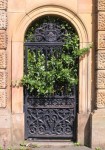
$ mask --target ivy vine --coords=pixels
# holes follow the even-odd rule
[[[72,86],[78,84],[78,71],[79,63],[78,61],[79,57],[83,55],[88,52],[91,46],[89,45],[87,48],[79,49],[79,38],[76,32],[75,33],[73,29],[67,22],[63,22],[61,23],[60,24],[61,28],[66,28],[68,32],[65,34],[64,43],[62,50],[62,53],[56,53],[56,49],[53,49],[52,55],[50,56],[49,57],[47,61],[47,66],[45,65],[46,63],[45,55],[39,50],[36,53],[28,49],[28,55],[27,70],[27,74],[24,75],[21,81],[23,85],[24,86],[31,92],[35,92],[37,96],[45,95],[43,96],[54,95],[55,93],[60,94],[61,94],[65,87],[66,84],[66,93],[67,95],[70,91]],[[27,36],[26,39],[30,37],[30,38],[32,42],[32,39],[33,31],[35,27],[32,26],[30,31],[27,32]],[[60,85],[57,87],[56,89],[56,85]],[[38,25],[39,24],[36,24],[36,28]]]

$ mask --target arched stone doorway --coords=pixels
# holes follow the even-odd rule
[[[78,93],[77,95],[78,87],[78,79],[79,61],[78,56],[75,52],[79,50],[79,43],[78,34],[76,30],[71,23],[59,16],[51,15],[46,15],[48,16],[43,16],[39,18],[32,22],[27,31],[25,35],[24,54],[24,76],[22,80],[24,86],[24,90],[25,122],[25,139],[33,139],[38,138],[49,139],[70,139],[74,140],[76,132],[76,117],[78,106],[77,107],[78,101]]]
[[[88,40],[88,36],[87,31],[83,23],[79,17],[73,12],[69,10],[62,7],[56,6],[43,6],[45,7],[41,7],[29,12],[25,16],[21,18],[19,24],[18,24],[13,32],[12,43],[12,81],[15,81],[22,78],[23,74],[24,66],[23,60],[24,55],[23,51],[24,41],[24,35],[27,28],[32,21],[39,17],[43,15],[53,14],[54,15],[58,15],[63,17],[70,21],[75,27],[78,33],[80,41],[80,47],[86,47],[89,41]],[[91,76],[91,62],[88,60],[91,60],[91,55],[89,56],[85,56],[84,58],[80,60],[79,65],[80,66],[79,73],[79,111],[78,120],[77,139],[82,143],[84,143],[84,135],[81,138],[81,133],[84,134],[84,131],[86,129],[81,130],[81,120],[82,118],[82,122],[87,122],[89,114],[90,111],[91,113],[91,80],[90,82]],[[24,139],[24,120],[23,101],[23,89],[22,87],[16,88],[13,87],[12,90],[12,111],[14,114],[14,119],[15,117],[20,118],[22,118],[21,124],[22,125],[18,127],[18,131],[22,132],[20,137],[18,134],[16,134],[14,136],[13,142],[17,142],[17,139]],[[19,101],[17,101],[17,97],[19,97]],[[18,75],[17,72],[17,67],[18,69]],[[17,104],[17,108],[15,107]],[[15,61],[16,63],[13,62]]]

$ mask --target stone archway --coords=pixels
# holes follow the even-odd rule
[[[74,48],[76,52],[76,49],[79,41],[77,32],[73,25],[69,22],[63,18],[59,16],[51,15],[42,16],[31,23],[28,28],[25,35],[24,50],[24,71],[25,77],[23,81],[25,84],[24,90],[25,122],[25,139],[49,139],[68,139],[75,140],[76,126],[76,116],[77,112],[78,98],[77,93],[78,89],[75,84],[76,83],[72,84],[71,78],[78,81],[78,69],[79,63],[78,56],[74,58],[73,56]],[[69,47],[69,49],[64,46],[64,42],[66,44],[68,40],[67,35],[69,35],[69,40],[75,43]],[[69,82],[67,76],[68,78],[67,74],[69,74]],[[74,42],[74,37],[77,42]],[[29,71],[30,66],[32,69]],[[76,72],[76,76],[74,77],[75,72]],[[68,62],[66,59],[68,56]],[[33,81],[35,83],[32,85]],[[63,72],[63,76],[61,75]],[[69,60],[72,59],[72,61]],[[31,60],[30,58],[31,55]],[[66,75],[65,73],[66,70]]]
[[[87,30],[81,19],[73,12],[65,8],[57,6],[43,6],[31,11],[21,18],[14,31],[13,30],[12,43],[12,81],[15,81],[21,79],[23,75],[23,52],[24,46],[23,48],[24,39],[24,35],[27,28],[32,21],[41,16],[44,15],[50,14],[62,16],[72,23],[75,27],[78,33],[80,40],[80,47],[82,48],[87,46],[89,42],[88,37]],[[91,112],[91,87],[92,89],[91,82],[91,53],[89,53],[89,55],[80,60],[79,64],[80,68],[79,73],[79,105],[78,124],[77,139],[82,143],[80,144],[84,144],[84,136],[85,125],[86,124],[89,117],[89,113]],[[17,144],[17,139],[22,140],[24,139],[24,121],[23,102],[23,89],[22,87],[16,88],[18,87],[12,87],[12,109],[13,117],[15,122],[15,124],[17,120],[21,118],[22,119],[18,125],[18,130],[14,135],[13,141],[14,143],[16,142]],[[81,124],[84,124],[84,125],[81,130]],[[19,136],[18,132],[22,132]]]

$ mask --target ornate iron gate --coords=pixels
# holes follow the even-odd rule
[[[31,138],[70,138],[70,139],[74,138],[75,129],[76,105],[76,88],[74,87],[71,88],[71,92],[68,94],[66,94],[66,85],[65,83],[65,87],[61,95],[56,93],[52,96],[50,96],[36,97],[35,93],[30,93],[26,88],[24,93],[25,101],[25,137],[26,139]],[[61,29],[57,24],[53,23],[43,23],[43,25],[35,29],[35,33],[33,36],[34,41],[33,42],[29,41],[25,42],[25,73],[27,73],[27,57],[28,49],[33,52],[37,53],[38,50],[40,50],[42,54],[46,55],[45,56],[45,65],[47,65],[47,62],[48,56],[52,54],[53,49],[56,49],[56,56],[58,52],[59,53],[62,53],[62,47],[64,43],[64,39],[63,38],[66,31]],[[59,85],[56,85],[57,89]]]

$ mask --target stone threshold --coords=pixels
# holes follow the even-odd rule
[[[74,145],[73,141],[69,140],[33,140],[35,141],[29,140],[24,141],[28,144],[26,145],[33,145],[46,146],[44,147],[49,146],[73,146]]]

